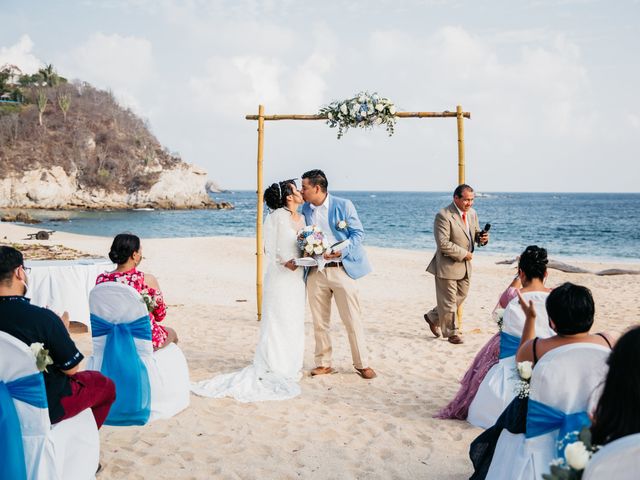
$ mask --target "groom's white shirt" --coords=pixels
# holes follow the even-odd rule
[[[331,227],[329,223],[329,198],[330,194],[327,194],[325,200],[321,205],[317,206],[310,204],[313,213],[312,215],[313,223],[319,227],[322,231],[330,246],[331,245],[335,244],[337,240],[333,234]]]

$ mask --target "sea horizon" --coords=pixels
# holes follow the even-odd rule
[[[478,251],[513,259],[528,245],[535,244],[547,248],[550,257],[561,260],[573,259],[597,262],[637,263],[640,259],[635,249],[640,242],[640,193],[572,192],[501,192],[479,191],[474,206],[478,214],[481,229],[486,222],[491,224],[491,243]],[[209,194],[213,200],[232,202],[235,208],[231,210],[70,210],[2,209],[2,211],[28,210],[33,217],[43,221],[35,228],[109,237],[126,230],[145,238],[167,238],[220,236],[255,237],[256,191],[237,190]],[[351,199],[356,207],[365,229],[365,246],[425,251],[434,250],[433,221],[437,211],[451,203],[451,192],[360,190],[331,191],[331,193]],[[56,221],[61,217],[67,217],[69,221]]]

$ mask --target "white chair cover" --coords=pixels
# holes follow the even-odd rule
[[[151,391],[151,412],[149,421],[161,418],[170,418],[188,407],[190,399],[190,383],[187,363],[183,353],[177,345],[173,344],[154,352],[151,341],[134,338],[137,351],[148,372]],[[133,288],[127,285],[116,282],[106,282],[95,286],[89,296],[90,311],[104,320],[115,324],[131,322],[147,314],[147,308],[140,294]],[[87,369],[100,370],[107,336],[93,337],[93,354],[88,360]]]
[[[504,410],[515,397],[516,393],[516,387],[519,377],[516,368],[515,354],[501,359],[487,373],[469,407],[467,421],[473,425],[486,429],[493,425]],[[533,301],[537,314],[535,327],[537,336],[541,338],[547,338],[555,334],[549,325],[545,303],[549,292],[524,292],[523,297],[527,300]],[[525,317],[517,297],[512,299],[505,310],[503,318],[503,332],[509,335],[520,338],[524,327]]]
[[[596,344],[576,343],[557,348],[544,355],[534,367],[530,385],[530,398],[568,414],[584,411],[589,412],[599,385],[604,381],[607,369],[606,361],[611,351],[607,348]],[[556,456],[556,445],[558,430],[537,437],[526,439],[524,434],[512,434],[504,429],[498,441],[487,479],[523,480],[542,479],[542,475],[550,472],[549,464]]]
[[[67,480],[85,480],[94,478],[98,466],[100,445],[97,427],[91,410],[87,409],[76,416],[58,423],[51,428],[48,409],[35,407],[14,398],[14,404],[20,420],[28,479]],[[6,382],[38,372],[33,354],[28,346],[21,341],[4,332],[0,332],[0,379]]]
[[[640,475],[640,433],[620,438],[604,446],[592,457],[585,470],[582,479],[587,480],[612,479],[619,480],[632,480],[637,479]]]

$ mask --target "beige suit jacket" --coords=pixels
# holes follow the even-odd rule
[[[437,249],[426,271],[440,278],[454,280],[460,280],[466,276],[471,277],[472,268],[471,262],[463,260],[467,253],[472,250],[472,246],[476,233],[480,231],[477,215],[474,209],[470,209],[467,213],[467,218],[469,225],[470,235],[453,201],[449,206],[439,211],[435,218],[434,225],[434,235]]]

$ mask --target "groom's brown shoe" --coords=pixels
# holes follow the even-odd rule
[[[449,343],[456,344],[460,344],[464,343],[461,337],[457,335],[451,335],[448,339]]]
[[[365,379],[372,379],[377,377],[377,375],[373,369],[368,367],[361,369],[356,368],[354,367],[360,376]]]
[[[313,376],[335,373],[335,370],[331,367],[326,367],[318,366],[320,367],[316,367],[310,371],[310,375]]]
[[[432,333],[436,338],[440,337],[440,334],[439,327],[434,324],[429,318],[427,313],[424,313],[424,318],[428,325]]]

